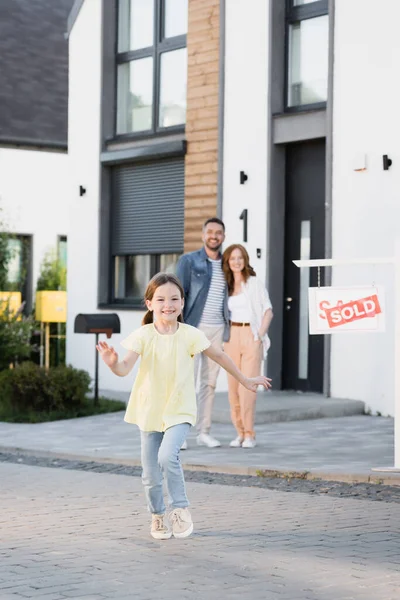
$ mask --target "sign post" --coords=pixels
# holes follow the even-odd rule
[[[394,467],[375,467],[370,470],[384,472],[400,472],[400,239],[396,243],[395,257],[383,257],[359,259],[326,259],[294,260],[293,263],[298,267],[330,267],[342,265],[365,265],[390,264],[394,265],[395,285],[395,334],[394,375],[395,379],[394,386]],[[358,297],[348,298],[349,302],[343,302],[341,308],[346,310],[338,311],[339,305],[331,306],[329,310],[330,321],[334,326],[329,328],[329,323],[324,324],[331,331],[321,331],[317,333],[332,333],[333,329],[342,327],[342,330],[363,330],[364,325],[368,328],[375,318],[375,332],[383,325],[381,299],[378,288],[377,298],[370,299],[371,294]],[[368,311],[374,312],[370,319],[360,313]],[[312,324],[310,320],[310,329],[318,324],[318,317]],[[372,309],[371,301],[375,305]],[[347,317],[348,323],[344,323]],[[332,312],[336,309],[336,313]]]

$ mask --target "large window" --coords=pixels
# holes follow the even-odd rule
[[[188,11],[188,0],[118,0],[117,84],[117,104],[116,135],[137,135],[152,134],[173,128],[181,129],[185,126],[186,115],[187,59],[186,40]]]
[[[176,264],[183,251],[184,213],[184,157],[175,157],[154,161],[146,161],[141,163],[117,165],[113,168],[112,175],[113,210],[111,228],[111,243],[113,272],[112,285],[112,299],[114,303],[140,307],[143,303],[143,295],[150,278],[158,272],[175,272]]]
[[[327,99],[328,75],[328,44],[329,33],[328,0],[289,0],[289,5],[287,19],[287,94],[286,103],[288,108],[297,108],[313,106],[321,106],[325,104]]]

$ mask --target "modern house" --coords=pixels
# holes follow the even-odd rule
[[[68,230],[68,159],[67,154],[68,44],[65,35],[66,21],[74,0],[3,0],[0,4],[0,191],[0,219],[3,230],[13,234],[10,244],[13,249],[13,257],[9,269],[9,281],[21,286],[23,299],[28,309],[32,308],[34,290],[41,263],[47,251],[58,251],[61,258],[65,258]]]
[[[400,11],[398,0],[383,0],[381,9],[371,0],[83,0],[76,0],[69,18],[69,143],[71,210],[68,270],[69,310],[67,352],[69,362],[94,373],[94,338],[72,333],[76,313],[117,312],[123,333],[112,338],[115,347],[125,334],[139,326],[143,312],[140,300],[149,277],[159,270],[173,270],[180,253],[200,247],[201,225],[208,216],[221,215],[227,226],[227,243],[245,242],[255,269],[266,282],[275,309],[267,367],[276,389],[289,389],[364,400],[371,411],[393,415],[394,281],[392,267],[379,265],[334,267],[330,270],[297,269],[291,261],[300,258],[360,258],[392,256],[399,228],[398,121],[395,71],[400,49],[395,30]],[[357,286],[375,283],[385,286],[386,329],[385,333],[312,336],[308,334],[306,294],[309,285]],[[129,390],[132,378],[119,379],[101,367],[101,388]]]

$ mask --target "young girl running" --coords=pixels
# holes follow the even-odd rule
[[[182,538],[189,536],[193,530],[193,522],[189,511],[183,472],[179,457],[180,449],[191,427],[196,422],[196,403],[193,360],[195,354],[202,352],[215,361],[249,390],[256,391],[258,386],[271,387],[270,379],[263,376],[248,378],[243,375],[225,353],[212,345],[203,333],[195,327],[183,324],[181,315],[184,303],[184,293],[178,278],[172,274],[160,273],[152,278],[147,287],[144,298],[148,310],[143,319],[142,326],[127,337],[121,345],[129,351],[121,362],[116,351],[105,342],[98,342],[97,349],[105,363],[117,376],[126,376],[132,369],[140,355],[141,360],[125,415],[125,421],[138,425],[141,437],[142,480],[149,510],[152,515],[151,534],[155,539]],[[169,519],[165,517],[165,507],[163,493],[163,473],[165,478],[170,508]]]

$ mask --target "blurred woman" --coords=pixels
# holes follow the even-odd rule
[[[248,377],[259,376],[261,369],[261,361],[266,358],[270,343],[268,332],[273,315],[269,294],[249,263],[249,256],[245,248],[239,244],[232,244],[223,253],[222,264],[228,287],[228,306],[230,314],[230,340],[224,344],[224,350],[231,358],[239,369]],[[252,448],[256,446],[254,427],[256,393],[239,387],[238,383],[232,376],[228,375],[228,388],[232,422],[237,432],[237,437],[230,443],[230,447]]]

